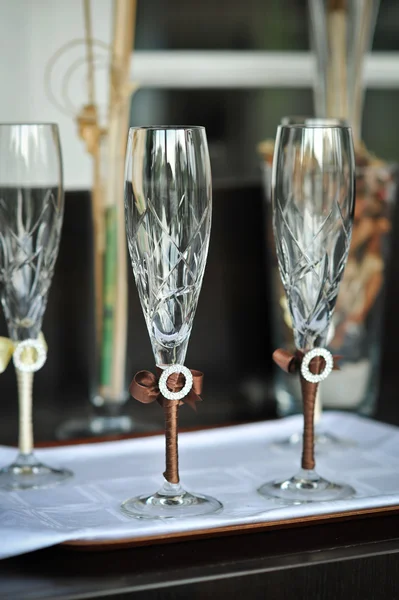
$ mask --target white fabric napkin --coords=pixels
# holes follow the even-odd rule
[[[300,448],[283,448],[271,443],[302,430],[302,416],[295,416],[280,420],[181,434],[179,438],[180,474],[182,483],[187,490],[214,496],[222,502],[224,509],[218,514],[193,518],[158,520],[137,520],[124,515],[120,509],[121,501],[134,495],[155,492],[161,484],[164,461],[164,437],[160,436],[125,441],[52,448],[37,451],[38,457],[50,465],[67,467],[74,472],[74,477],[62,485],[42,490],[0,491],[0,559],[46,547],[68,540],[99,540],[142,537],[237,524],[261,522],[365,508],[399,504],[399,429],[350,414],[327,413],[322,417],[321,428],[340,437],[353,440],[356,444],[352,447],[321,452],[317,455],[317,471],[326,478],[351,484],[357,492],[355,497],[342,501],[285,506],[264,498],[255,491],[261,484],[271,479],[292,476],[299,468]],[[15,456],[15,449],[0,447],[0,465],[9,463]]]

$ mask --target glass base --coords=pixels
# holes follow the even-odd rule
[[[346,449],[352,447],[354,447],[358,444],[353,440],[337,437],[329,433],[320,431],[315,433],[315,452],[331,451],[335,449]],[[271,446],[283,449],[295,448],[296,449],[302,447],[303,435],[301,432],[296,432],[287,438],[273,442]]]
[[[165,480],[163,487],[154,494],[130,498],[122,503],[121,508],[124,513],[131,517],[144,519],[185,518],[215,513],[222,509],[222,504],[215,498],[203,495],[192,494],[184,490],[180,484],[171,484]]]
[[[345,499],[355,495],[355,491],[351,486],[344,484],[333,483],[321,477],[314,471],[300,470],[299,473],[289,479],[269,482],[261,486],[258,491],[262,496],[274,498],[278,498],[290,503],[296,503],[319,502]]]
[[[73,475],[71,471],[64,469],[58,469],[52,468],[38,461],[33,454],[19,454],[16,461],[7,467],[0,468],[0,489],[21,490],[44,488],[52,487],[61,483]]]

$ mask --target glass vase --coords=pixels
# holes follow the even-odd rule
[[[108,162],[109,142],[103,140],[99,147],[99,153],[91,198],[92,222],[92,249],[90,274],[92,278],[90,362],[89,401],[84,418],[73,418],[63,423],[57,431],[58,439],[82,438],[103,435],[118,435],[140,430],[140,425],[133,420],[127,409],[129,405],[128,381],[127,348],[128,317],[127,250],[125,238],[123,207],[117,199],[123,196],[123,177],[119,177],[123,170],[123,155],[119,156],[112,167],[107,168]]]
[[[328,117],[346,119],[351,125],[356,149],[361,139],[361,126],[364,96],[363,75],[364,57],[371,47],[380,1],[376,0],[314,0],[309,0],[309,30],[311,46],[316,56],[316,69],[314,81],[314,93],[315,115],[319,117]]]

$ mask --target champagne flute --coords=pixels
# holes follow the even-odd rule
[[[0,266],[1,300],[8,328],[18,387],[19,407],[19,453],[14,462],[0,470],[0,488],[25,489],[52,486],[71,476],[70,470],[55,469],[40,462],[33,452],[32,395],[34,372],[41,368],[46,360],[47,350],[41,331],[41,327],[57,256],[62,226],[64,199],[63,195],[61,150],[57,124],[1,124],[0,129]]]
[[[323,401],[322,386],[319,386],[317,390],[314,415],[315,433],[315,446],[316,452],[321,451],[327,451],[337,448],[342,449],[357,445],[353,440],[336,436],[327,431],[325,431],[320,427],[320,423],[323,411]],[[313,126],[349,126],[349,122],[343,119],[325,118],[316,118],[305,116],[286,116],[281,119],[280,125],[301,125],[301,124]],[[300,431],[296,431],[287,438],[275,441],[272,446],[283,448],[290,448],[302,444],[302,435]],[[326,341],[327,348],[334,337],[335,330],[334,323],[332,320]]]
[[[166,465],[163,484],[158,492],[126,500],[122,506],[125,513],[138,518],[155,518],[196,516],[215,512],[221,509],[220,502],[208,496],[186,492],[180,482],[177,457],[177,422],[179,405],[190,391],[192,383],[200,379],[199,371],[190,371],[184,366],[184,362],[205,268],[210,235],[212,190],[210,164],[205,129],[201,127],[166,127],[139,127],[130,129],[127,149],[125,187],[125,211],[127,236],[133,271],[151,342],[159,380],[146,371],[145,379],[154,378],[153,391],[162,405],[165,413]],[[140,400],[146,402],[153,400],[154,395]]]
[[[308,122],[303,124],[287,124],[278,128],[273,164],[272,185],[273,227],[280,273],[286,293],[291,316],[297,353],[292,362],[299,369],[303,400],[304,426],[301,470],[293,477],[264,484],[259,490],[261,494],[298,502],[319,501],[345,498],[355,493],[349,485],[333,483],[318,475],[315,470],[314,447],[314,410],[319,382],[328,376],[334,365],[334,358],[325,348],[329,328],[349,250],[355,203],[355,163],[351,128],[339,123],[321,124]]]

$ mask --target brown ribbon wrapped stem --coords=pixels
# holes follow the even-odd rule
[[[136,374],[131,383],[129,389],[131,395],[137,400],[145,404],[156,401],[163,407],[165,423],[166,463],[166,468],[163,475],[168,482],[175,484],[179,483],[178,454],[178,416],[179,406],[185,403],[195,410],[197,402],[201,401],[200,395],[202,391],[203,375],[200,371],[190,370],[193,377],[193,386],[187,396],[180,400],[170,400],[164,397],[159,390],[158,381],[163,369],[157,368],[157,376],[149,371],[140,371]],[[172,392],[178,392],[184,387],[185,381],[184,375],[177,373],[173,373],[168,377],[167,384],[168,389]]]
[[[297,351],[294,355],[283,349],[278,349],[273,354],[273,360],[281,369],[288,373],[294,373],[299,372],[300,377],[303,401],[304,425],[303,441],[302,460],[301,465],[303,469],[309,470],[313,470],[315,466],[314,449],[314,412],[318,386],[320,384],[307,381],[302,375],[300,369],[305,353],[301,351]],[[317,356],[310,361],[309,366],[309,370],[314,374],[318,374],[322,372],[325,366],[324,358]],[[338,361],[340,356],[333,356],[334,361],[333,370],[339,370]]]
[[[303,402],[304,426],[303,438],[302,457],[301,465],[303,469],[309,470],[313,470],[315,466],[314,447],[314,416],[316,397],[317,395],[318,383],[314,383],[307,381],[300,373],[300,378]],[[318,374],[324,369],[324,359],[320,357],[316,357],[309,363],[309,370],[314,374]]]

